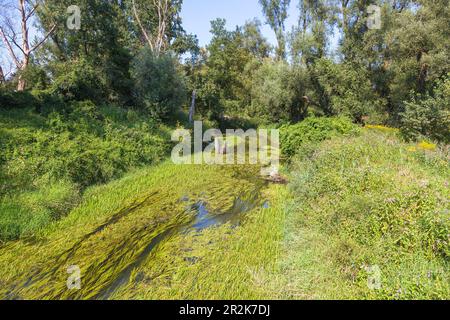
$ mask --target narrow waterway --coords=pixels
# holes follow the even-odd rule
[[[209,212],[206,202],[200,201],[186,208],[186,213],[195,212],[195,214],[190,222],[169,227],[165,230],[154,237],[137,258],[124,269],[111,284],[107,286],[94,298],[101,300],[106,300],[122,286],[128,283],[131,277],[133,270],[139,268],[141,264],[145,262],[150,254],[157,249],[160,244],[165,241],[170,241],[170,238],[180,233],[200,232],[208,228],[218,226],[229,223],[231,228],[236,228],[242,223],[246,213],[258,206],[267,207],[267,202],[261,204],[259,190],[256,189],[245,194],[240,195],[234,199],[233,207],[224,213],[218,212]],[[189,201],[188,197],[181,200],[184,201]]]
[[[182,235],[193,235],[200,234],[207,229],[225,225],[232,229],[237,228],[246,221],[246,214],[256,208],[267,208],[268,204],[261,196],[261,192],[266,182],[254,177],[250,179],[244,178],[251,183],[244,190],[236,188],[235,194],[228,195],[234,200],[228,205],[215,207],[207,201],[222,196],[224,192],[230,192],[231,187],[222,191],[220,186],[210,190],[205,186],[204,197],[187,195],[179,199],[169,199],[163,191],[152,192],[138,201],[112,215],[106,220],[80,238],[64,251],[56,255],[53,259],[35,267],[24,274],[22,280],[16,281],[7,291],[6,295],[2,299],[109,299],[132,280],[134,272],[153,263],[152,256],[175,237]],[[68,276],[67,267],[78,263],[82,269],[82,288],[78,290],[68,290],[66,281]],[[160,215],[153,211],[158,200],[164,203]],[[172,212],[170,220],[164,218],[168,212]],[[242,171],[233,174],[241,175]],[[156,219],[149,216],[160,217]]]

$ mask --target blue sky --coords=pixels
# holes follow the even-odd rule
[[[263,24],[265,21],[258,0],[184,0],[181,14],[184,28],[188,33],[196,34],[199,40],[200,46],[205,46],[211,40],[210,27],[210,21],[219,18],[225,18],[227,21],[227,29],[234,29],[236,25],[243,25],[246,21],[257,17]],[[286,30],[290,30],[292,26],[297,24],[298,12],[297,5],[297,1],[292,1],[289,12],[289,16],[286,25]],[[268,25],[264,25],[262,31],[264,35],[272,44],[276,45],[276,40],[275,35]]]
[[[183,21],[183,25],[186,31],[197,35],[201,46],[208,44],[211,38],[210,29],[210,21],[219,18],[225,18],[227,21],[227,28],[231,30],[238,25],[243,25],[246,21],[251,20],[256,17],[263,23],[262,30],[263,35],[275,46],[276,42],[275,34],[268,25],[265,24],[265,19],[262,13],[261,7],[257,0],[184,0],[181,14]],[[298,1],[292,0],[290,5],[288,18],[286,22],[286,30],[290,31],[292,27],[297,24],[298,16],[298,10],[297,5]],[[331,46],[336,47],[337,37],[333,41],[335,44]],[[0,53],[0,63],[2,57]]]

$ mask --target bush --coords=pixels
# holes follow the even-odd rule
[[[405,103],[405,111],[401,115],[401,131],[404,137],[408,140],[418,140],[421,136],[425,136],[441,142],[450,143],[450,73],[445,80],[439,81],[433,93],[423,96],[416,96],[410,101]]]
[[[359,128],[348,119],[344,117],[334,118],[316,118],[308,118],[298,124],[292,125],[284,125],[280,127],[280,136],[281,150],[283,157],[290,158],[293,156],[299,151],[301,147],[308,143],[317,143],[337,135],[345,135],[359,133]]]
[[[76,100],[80,101],[85,100],[91,100],[100,103],[106,99],[104,79],[102,79],[100,72],[94,68],[94,66],[82,57],[81,59],[67,63],[56,64],[55,69],[55,74],[57,75],[51,87],[51,93],[61,96],[66,101]]]
[[[25,91],[21,92],[17,92],[10,90],[5,89],[0,87],[0,109],[7,109],[26,108],[28,107],[35,108],[39,106],[39,101],[29,92]]]
[[[35,106],[35,111],[40,114],[47,115],[53,111],[57,111],[59,112],[63,111],[66,107],[66,105],[62,99],[58,95],[52,94],[50,90],[32,90],[31,93],[37,102]]]
[[[255,116],[267,121],[276,122],[297,121],[305,117],[306,113],[305,104],[303,99],[305,82],[303,72],[299,69],[295,69],[284,62],[265,62],[257,71],[253,76],[252,91],[252,101],[250,115]]]
[[[6,240],[16,239],[21,236],[35,234],[38,230],[67,213],[77,200],[76,195],[92,185],[104,183],[121,176],[126,172],[136,167],[154,164],[164,159],[170,150],[170,137],[163,136],[157,123],[150,121],[145,113],[125,110],[112,105],[99,107],[88,101],[74,101],[67,105],[63,112],[53,111],[44,117],[33,112],[31,108],[0,111],[0,143],[1,147],[0,164],[0,239]]]
[[[154,118],[161,119],[166,119],[177,112],[186,101],[187,95],[183,78],[179,73],[176,67],[176,62],[174,58],[167,54],[158,56],[154,55],[149,48],[143,48],[133,61],[132,74],[135,81],[135,94],[138,100],[141,104]]]

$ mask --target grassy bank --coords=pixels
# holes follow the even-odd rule
[[[263,183],[258,166],[221,166],[175,165],[170,161],[138,169],[131,169],[141,163],[138,157],[122,168],[132,170],[123,176],[120,170],[100,184],[84,185],[69,177],[68,154],[52,154],[57,142],[71,132],[58,133],[49,128],[35,131],[31,128],[2,127],[2,138],[7,133],[19,142],[22,132],[33,137],[14,149],[10,148],[2,163],[6,181],[15,182],[7,170],[18,167],[17,154],[28,166],[40,155],[50,154],[49,161],[62,170],[62,175],[34,169],[32,176],[26,170],[17,177],[33,183],[13,184],[3,191],[1,204],[3,233],[11,225],[24,226],[18,240],[0,244],[0,299],[367,299],[446,299],[450,296],[449,249],[449,174],[448,151],[428,142],[409,144],[400,142],[397,130],[379,126],[360,129],[344,118],[326,119],[311,118],[299,125],[281,127],[281,141],[288,166],[285,171],[290,182],[288,187]],[[199,230],[191,227],[200,211],[199,203],[210,213],[227,215],[254,190],[258,195],[237,219]],[[88,135],[95,142],[83,146],[79,160],[89,150],[102,153],[117,142],[103,135]],[[68,266],[80,266],[81,290],[67,290]],[[114,125],[123,139],[130,131],[140,130],[120,117]],[[142,137],[120,144],[119,148],[130,148],[145,158],[138,150]],[[46,125],[43,117],[31,115],[23,121]],[[56,142],[34,143],[39,137],[51,133]],[[91,163],[96,168],[104,168],[113,155]],[[165,136],[160,127],[147,133],[155,137]],[[26,215],[11,215],[15,203]],[[45,176],[65,187],[51,183],[37,184]],[[61,199],[67,199],[67,205],[59,206]],[[99,142],[105,143],[106,149],[98,147]],[[51,218],[36,222],[42,216]],[[157,158],[148,157],[152,164]],[[65,164],[58,167],[58,160]]]
[[[58,111],[40,115],[31,109],[0,109],[0,242],[12,240],[22,237],[33,237],[51,223],[63,217],[78,204],[85,189],[91,185],[102,184],[120,177],[133,168],[156,163],[164,159],[170,150],[170,136],[167,128],[154,122],[145,114],[112,106],[97,107],[90,102],[75,102]]]
[[[355,298],[378,299],[446,299],[450,296],[449,249],[449,184],[450,180],[448,154],[425,143],[417,145],[400,143],[394,130],[382,130],[374,128],[364,130],[361,136],[335,138],[314,147],[302,148],[293,162],[290,191],[294,200],[287,213],[285,247],[281,268],[284,281],[280,289],[284,298],[311,299],[351,299]]]

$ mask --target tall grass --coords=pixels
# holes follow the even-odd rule
[[[259,207],[247,213],[243,223],[239,227],[235,228],[230,224],[208,229],[200,233],[180,234],[160,248],[155,255],[151,255],[143,266],[135,271],[130,283],[115,294],[112,299],[166,299],[185,300],[200,299],[213,300],[272,299],[278,297],[279,268],[277,262],[280,256],[283,236],[284,215],[285,211],[284,205],[287,194],[283,186],[270,186],[264,193],[262,199],[269,199],[269,206],[265,208]]]
[[[221,166],[177,166],[167,162],[158,166],[139,170],[109,184],[88,188],[84,194],[81,204],[66,217],[43,228],[38,239],[31,241],[27,239],[11,242],[0,248],[0,298],[86,299],[94,298],[113,282],[128,265],[137,259],[154,236],[175,223],[183,223],[179,219],[186,217],[185,207],[202,199],[212,211],[224,212],[233,205],[234,199],[247,190],[255,187],[252,181],[259,172],[256,168]],[[157,260],[152,256],[135,273],[158,271],[167,271],[164,276],[174,280],[160,284],[141,282],[132,277],[129,286],[112,298],[149,297],[148,290],[155,292],[151,297],[160,298],[168,297],[167,286],[172,283],[170,298],[178,298],[187,294],[188,283],[196,284],[200,276],[204,284],[195,291],[189,291],[192,297],[217,297],[248,296],[259,297],[265,292],[255,291],[253,273],[273,270],[277,255],[277,245],[281,237],[281,198],[271,204],[271,209],[252,211],[242,228],[234,229],[229,226],[208,230],[200,234],[180,235],[166,243],[167,248],[158,248],[159,256]],[[66,288],[67,265],[78,265],[81,269],[83,285],[81,290],[71,291]],[[203,255],[192,274],[189,249],[193,251],[194,256]],[[224,286],[225,279],[230,286]]]
[[[450,254],[449,186],[450,176],[448,156],[440,151],[415,148],[399,142],[394,133],[383,133],[367,130],[359,137],[336,138],[321,144],[315,151],[298,154],[294,163],[290,191],[296,200],[287,217],[287,233],[285,255],[283,261],[283,273],[289,286],[284,288],[286,296],[292,298],[305,298],[429,299],[447,299],[450,295],[450,281],[449,262]],[[371,286],[369,282],[379,280],[382,287]],[[374,279],[379,271],[380,279]]]

